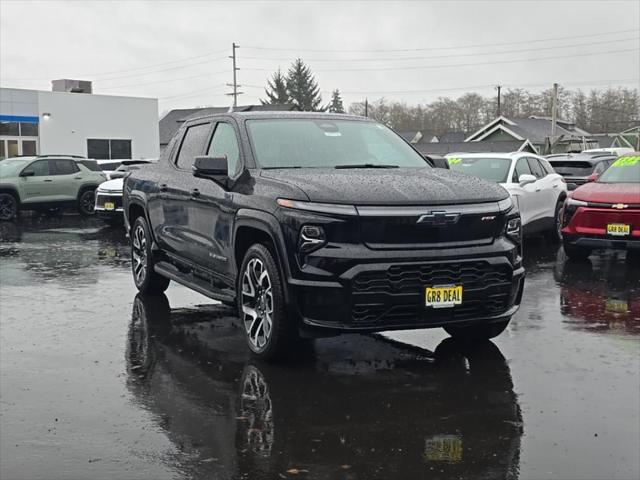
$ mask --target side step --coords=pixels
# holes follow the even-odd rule
[[[154,264],[154,270],[159,274],[185,286],[195,291],[208,297],[222,302],[233,303],[235,302],[235,298],[231,295],[226,294],[214,289],[206,282],[194,277],[193,275],[181,273],[174,265],[167,262],[161,261]]]

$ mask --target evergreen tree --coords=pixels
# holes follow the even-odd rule
[[[299,57],[292,64],[287,73],[287,86],[290,103],[294,105],[299,111],[318,111],[321,103],[321,98],[318,85],[308,66],[307,67]]]
[[[327,111],[333,113],[345,113],[343,103],[338,89],[335,89],[332,93],[332,97],[331,102],[326,108]]]
[[[267,98],[260,101],[264,105],[285,105],[290,103],[290,98],[288,93],[286,77],[281,72],[279,68],[272,76],[271,80],[268,80],[268,85],[265,91]]]

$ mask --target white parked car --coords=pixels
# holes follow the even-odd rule
[[[498,183],[508,191],[519,207],[523,226],[523,233],[527,235],[539,233],[545,233],[549,239],[559,240],[562,223],[561,216],[562,207],[567,196],[567,186],[562,176],[556,173],[547,160],[539,156],[526,152],[508,153],[452,154],[447,156],[450,169],[458,171]]]

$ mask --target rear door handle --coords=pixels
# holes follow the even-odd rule
[[[200,195],[200,191],[197,189],[193,189],[191,192],[191,196],[195,198],[199,197]]]
[[[79,180],[83,179],[81,178],[83,177],[74,177],[74,179]]]
[[[167,184],[160,184],[159,186],[159,190],[162,192],[166,192],[168,189],[168,188]]]
[[[53,180],[51,179],[44,179],[43,182],[53,182]]]
[[[554,188],[558,188],[558,184],[554,184],[553,187]]]

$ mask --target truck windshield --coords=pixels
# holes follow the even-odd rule
[[[596,182],[603,183],[635,183],[639,184],[638,191],[640,197],[640,156],[631,156],[629,157],[622,157],[615,161],[600,177]]]
[[[454,170],[484,179],[490,181],[498,183],[502,183],[506,182],[511,164],[511,159],[507,158],[475,157],[466,158],[454,157],[448,158],[450,170]]]
[[[387,127],[374,122],[332,119],[269,119],[249,120],[247,124],[257,162],[261,168],[360,168],[405,167],[430,168],[424,158]]]

